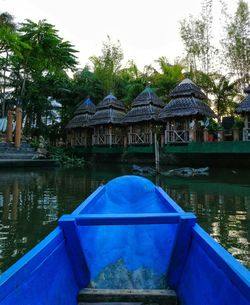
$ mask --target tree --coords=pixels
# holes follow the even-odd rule
[[[101,56],[94,56],[90,57],[90,60],[93,65],[93,71],[97,78],[103,85],[104,90],[106,94],[113,90],[115,94],[116,88],[118,84],[117,77],[118,73],[121,68],[121,63],[123,59],[123,53],[120,42],[118,41],[114,44],[108,35],[107,41],[103,43],[102,52]]]
[[[22,50],[25,48],[29,48],[29,46],[21,41],[20,36],[16,31],[16,25],[14,22],[14,17],[9,14],[5,12],[5,13],[0,14],[0,72],[0,78],[1,80],[0,87],[2,110],[2,117],[6,116],[5,115],[5,107],[6,89],[8,85],[8,77],[10,61],[10,56],[13,54],[21,59],[22,55]]]
[[[20,95],[22,99],[25,92],[25,85],[28,76],[34,78],[35,75],[40,75],[45,73],[68,69],[74,69],[77,63],[75,53],[76,51],[68,41],[64,41],[61,37],[58,36],[57,31],[54,26],[43,20],[36,23],[30,20],[26,20],[26,22],[22,23],[19,31],[21,34],[22,41],[31,46],[31,48],[24,53],[23,60],[19,62],[23,80]]]
[[[233,115],[237,104],[235,101],[235,97],[237,96],[238,92],[237,88],[238,86],[238,81],[233,81],[229,78],[226,76],[215,73],[211,75],[210,76],[210,87],[208,90],[212,97],[215,110],[218,120],[219,124],[221,122],[221,118],[226,115]]]
[[[223,49],[223,63],[226,59],[227,67],[229,70],[236,78],[240,79],[241,87],[242,91],[250,79],[250,14],[249,10],[248,3],[243,0],[239,0],[237,9],[234,16],[230,16],[227,12],[227,7],[225,3],[223,3],[223,9],[222,9],[225,19],[225,23],[224,28],[225,32],[224,37],[221,42]]]
[[[186,60],[190,71],[196,71],[201,70],[206,73],[210,73],[212,69],[213,64],[212,59],[217,51],[212,44],[212,20],[213,22],[212,13],[212,0],[204,0],[202,4],[201,18],[196,18],[192,16],[189,17],[189,20],[185,19],[180,22],[180,34],[185,47],[186,55]]]
[[[159,65],[161,70],[161,73],[157,73],[153,76],[152,81],[152,85],[155,87],[158,94],[163,100],[168,101],[168,96],[171,90],[182,80],[183,80],[184,76],[182,72],[183,68],[183,66],[178,63],[174,64],[175,65],[170,64],[166,58],[165,57],[161,57],[156,61]]]
[[[120,80],[122,84],[122,89],[120,93],[121,96],[123,101],[124,101],[128,108],[130,107],[131,103],[136,96],[142,91],[143,91],[146,85],[148,84],[149,80],[147,75],[139,70],[137,66],[133,61],[129,61],[126,67],[120,70],[119,73]]]
[[[30,127],[31,121],[35,122],[38,127],[42,128],[42,116],[47,113],[48,105],[48,97],[54,95],[58,87],[55,85],[60,83],[61,78],[68,69],[73,70],[77,64],[76,60],[75,51],[72,45],[58,36],[57,31],[54,26],[43,20],[36,23],[30,20],[27,20],[20,25],[18,32],[23,43],[29,45],[29,48],[23,49],[21,58],[14,55],[11,57],[12,67],[11,79],[12,83],[15,88],[15,98],[22,101],[24,111],[27,116],[27,123]]]

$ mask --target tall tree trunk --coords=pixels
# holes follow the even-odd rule
[[[9,54],[7,50],[6,55],[4,68],[3,75],[3,87],[2,91],[3,95],[2,100],[2,116],[4,119],[5,115],[5,102],[6,86],[6,75],[8,62]]]

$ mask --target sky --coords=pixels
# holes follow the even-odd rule
[[[17,22],[20,22],[27,18],[37,22],[38,21],[44,19],[55,26],[58,31],[60,36],[72,43],[78,51],[79,66],[84,67],[89,61],[89,57],[93,55],[100,55],[103,41],[107,39],[108,34],[114,42],[119,40],[125,55],[124,63],[132,59],[142,69],[144,65],[154,64],[154,61],[161,56],[165,56],[170,62],[174,62],[175,58],[182,56],[184,51],[179,31],[180,27],[180,20],[190,17],[189,15],[199,16],[201,9],[202,0],[92,0],[73,0],[69,1],[61,0],[0,0],[0,12],[8,12],[15,16]],[[220,9],[220,0],[214,0],[213,15],[214,37],[215,41],[219,42],[219,33],[221,12]],[[230,14],[236,10],[238,0],[223,0],[227,3]]]

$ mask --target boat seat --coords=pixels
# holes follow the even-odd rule
[[[94,305],[95,303],[99,305],[107,303],[112,301],[112,305],[116,302],[120,305],[131,305],[135,304],[137,305],[151,302],[155,304],[174,305],[178,304],[176,295],[175,291],[167,289],[152,289],[154,290],[146,289],[97,289],[85,288],[79,291],[78,298],[78,305],[86,305],[90,303]]]

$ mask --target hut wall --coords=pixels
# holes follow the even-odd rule
[[[120,127],[108,126],[104,126],[100,125],[102,126],[96,126],[94,129],[94,130],[92,138],[92,145],[101,146],[105,146],[110,145],[108,146],[115,145],[119,145],[123,146],[123,137],[122,128]]]
[[[165,134],[165,144],[172,143],[185,143],[189,142],[190,138],[189,134],[190,124],[190,120],[188,119],[184,120],[177,120],[179,121],[174,120],[168,121],[166,125]]]
[[[149,123],[145,123],[143,124],[133,125],[129,127],[128,138],[128,145],[151,145],[154,143],[152,125]]]
[[[76,129],[71,129],[67,134],[67,145],[69,145],[73,147],[78,146],[85,146],[83,147],[91,146],[92,144],[92,133],[91,129],[87,128],[74,128]]]
[[[243,134],[243,141],[250,141],[250,114],[246,114],[245,117],[244,123]]]
[[[203,140],[203,130],[199,125],[195,119],[187,118],[189,119],[178,120],[174,120],[168,121],[166,125],[165,136],[165,144],[172,143],[177,143],[198,142],[202,142]]]

